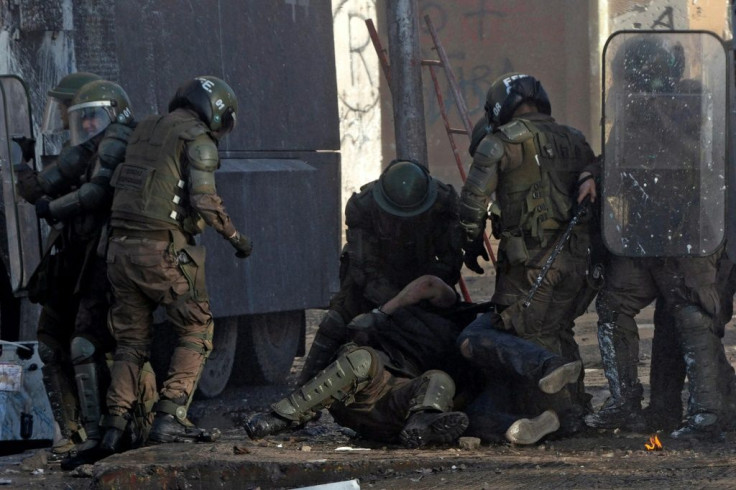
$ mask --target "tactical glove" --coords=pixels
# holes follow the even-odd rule
[[[355,317],[347,326],[348,329],[356,330],[375,329],[376,327],[385,323],[390,319],[390,315],[386,314],[377,307],[370,312],[361,314]]]
[[[24,137],[13,137],[12,140],[21,148],[22,154],[24,161],[29,161],[35,159],[35,148],[36,140],[32,138]]]
[[[236,232],[235,235],[230,238],[229,237],[229,241],[236,250],[236,257],[241,258],[247,258],[252,252],[253,246],[251,241],[248,237],[244,235],[239,232]]]
[[[44,193],[38,181],[37,172],[29,167],[27,164],[22,163],[20,164],[14,165],[14,171],[16,178],[16,190],[20,196],[31,204],[35,204],[38,199],[42,197]]]
[[[52,226],[58,222],[52,215],[50,207],[50,200],[46,197],[42,197],[36,201],[35,206],[36,214],[39,219],[45,219],[48,224]]]
[[[479,234],[476,238],[471,241],[466,241],[464,248],[464,256],[463,261],[467,268],[481,275],[485,270],[478,264],[478,256],[483,257],[484,260],[489,261],[489,256],[484,245],[483,234]]]

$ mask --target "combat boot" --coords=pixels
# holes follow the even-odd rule
[[[634,432],[641,432],[645,430],[647,426],[641,407],[641,402],[638,400],[631,400],[617,401],[612,397],[607,400],[598,412],[585,416],[585,424],[589,427],[597,429],[622,429]]]
[[[560,426],[559,420],[556,414],[553,410],[548,410],[533,419],[523,418],[516,421],[508,428],[505,434],[506,439],[513,444],[526,445],[534,444],[540,440],[545,436],[558,430]]]
[[[723,440],[724,435],[722,431],[722,426],[717,415],[710,413],[700,413],[689,417],[685,425],[669,434],[673,439],[682,440],[694,440],[716,442]]]
[[[590,414],[585,417],[585,422],[588,427],[599,429],[614,429],[618,428],[638,432],[646,429],[646,424],[642,414],[641,402],[644,390],[638,380],[637,366],[638,358],[638,342],[631,346],[620,332],[622,328],[620,324],[613,322],[598,322],[598,337],[601,357],[611,396],[597,413]],[[629,323],[635,329],[636,325],[632,318],[619,316],[619,321]]]
[[[409,418],[399,435],[400,440],[405,447],[410,448],[415,448],[437,444],[447,444],[452,442],[465,432],[469,423],[468,416],[461,412],[414,412]]]
[[[130,413],[123,415],[104,415],[100,426],[105,430],[100,446],[101,450],[110,454],[122,452],[124,448],[124,436],[130,425],[131,417]]]
[[[221,433],[218,429],[207,430],[196,427],[186,416],[186,406],[177,404],[170,400],[162,399],[155,405],[156,414],[148,440],[150,444],[172,443],[179,442],[215,442],[219,437]]]
[[[271,412],[257,413],[249,418],[244,425],[245,430],[251,439],[259,439],[271,435],[277,434],[293,426],[294,422],[281,417],[273,411]]]

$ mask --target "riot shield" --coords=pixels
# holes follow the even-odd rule
[[[727,124],[726,55],[722,41],[712,33],[697,31],[623,31],[612,34],[604,47],[603,127],[604,155],[602,228],[605,245],[613,254],[634,257],[706,256],[714,252],[723,242],[725,233]]]
[[[0,75],[0,168],[2,172],[2,212],[0,218],[4,223],[0,229],[2,254],[10,279],[11,288],[15,293],[24,288],[31,274],[39,263],[41,255],[41,240],[38,221],[34,207],[19,196],[16,191],[15,165],[32,165],[34,162],[24,162],[20,148],[14,138],[33,138],[29,94],[26,86],[20,78],[10,75]]]

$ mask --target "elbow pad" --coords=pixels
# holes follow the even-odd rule
[[[489,195],[496,189],[498,165],[504,154],[504,146],[502,141],[494,135],[488,135],[480,144],[476,150],[474,158],[468,173],[466,181],[463,187],[463,194],[467,192],[479,195]]]
[[[110,169],[114,169],[125,157],[125,153],[128,141],[133,129],[124,125],[114,123],[108,127],[105,136],[99,145],[97,151],[99,159],[103,167]]]
[[[219,166],[219,156],[216,145],[208,135],[202,134],[187,144],[186,150],[187,158],[189,162],[189,189],[191,194],[216,194],[216,189],[214,172]]]

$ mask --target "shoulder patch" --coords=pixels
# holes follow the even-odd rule
[[[533,133],[523,121],[518,119],[515,119],[510,122],[497,128],[497,132],[501,138],[514,143],[520,143],[528,139],[533,137]]]
[[[476,158],[478,154],[483,155],[494,161],[498,161],[503,157],[504,151],[504,143],[499,137],[494,134],[486,136],[481,142],[475,152]]]

